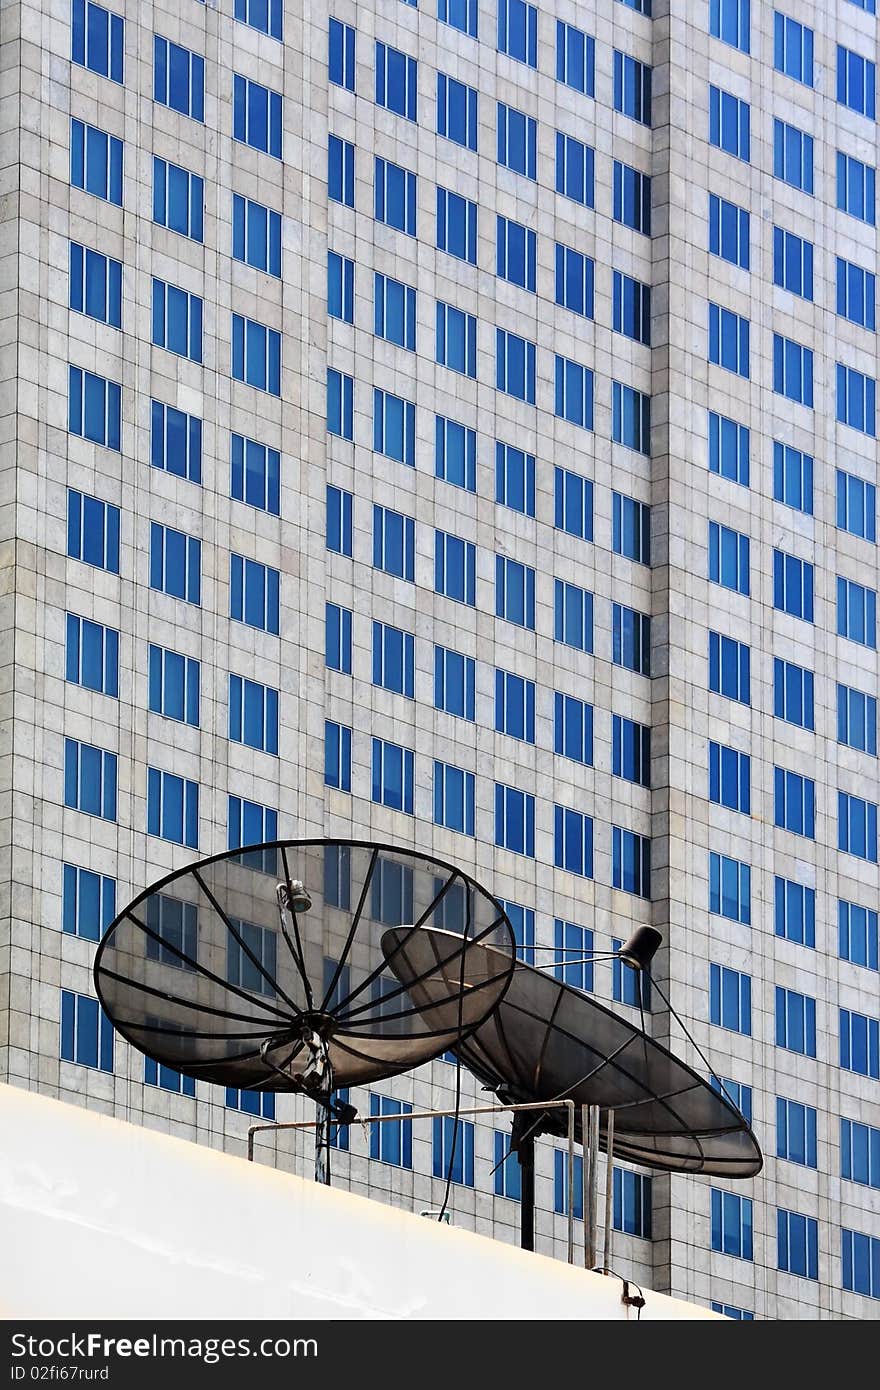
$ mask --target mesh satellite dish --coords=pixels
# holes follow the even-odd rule
[[[325,1131],[332,1093],[339,1088],[371,1083],[411,1069],[443,1053],[486,1019],[508,988],[515,962],[514,932],[499,903],[472,878],[451,865],[407,849],[354,841],[309,840],[274,842],[205,859],[169,875],[142,892],[114,919],[98,948],[94,973],[98,998],[122,1037],[155,1061],[194,1078],[236,1088],[299,1092],[315,1097]],[[437,947],[426,961],[426,973],[413,978],[418,1000],[395,970],[395,949],[383,950],[382,937],[393,926],[400,951],[425,929],[440,929]],[[326,1138],[319,1124],[318,1153]]]
[[[619,1157],[657,1170],[736,1179],[753,1177],[762,1168],[762,1154],[746,1119],[727,1098],[632,1022],[618,1016],[586,994],[518,960],[509,988],[493,1014],[453,1048],[465,1066],[506,1104],[567,1099],[576,1102],[576,1139],[583,1144],[581,1106],[598,1106],[605,1116],[601,1139],[606,1143],[609,1112],[613,1112],[613,1152]],[[416,1003],[422,995],[421,979],[430,977],[430,961],[442,959],[449,949],[445,931],[428,929],[405,937],[391,929],[382,940],[392,967]],[[525,1172],[538,1133],[566,1134],[566,1117],[561,1107],[534,1116],[524,1112],[515,1117],[513,1139]],[[493,946],[481,944],[468,957],[467,965],[492,973]]]

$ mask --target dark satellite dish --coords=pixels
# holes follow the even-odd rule
[[[667,1172],[694,1173],[731,1179],[753,1177],[762,1167],[762,1155],[748,1123],[730,1101],[640,1028],[618,1016],[582,992],[522,962],[517,962],[510,985],[494,1014],[453,1048],[467,1068],[505,1104],[568,1099],[575,1101],[575,1138],[583,1144],[582,1107],[599,1107],[604,1114],[603,1144],[607,1135],[608,1111],[613,1112],[613,1152],[618,1158]],[[393,930],[382,939],[393,969],[417,1003],[432,959],[441,959],[448,950],[446,932],[428,929],[403,938]],[[566,1134],[566,1120],[561,1107],[534,1116],[525,1112],[515,1115],[512,1142],[523,1166],[523,1243],[531,1248],[532,1232],[530,1203],[533,1199],[532,1168],[534,1139],[539,1133]],[[493,948],[480,945],[469,955],[467,964],[492,971]]]
[[[153,1060],[195,1078],[237,1088],[304,1092],[326,1105],[332,1090],[397,1075],[439,1055],[486,1019],[508,986],[515,961],[513,931],[500,905],[468,875],[440,860],[392,846],[331,840],[279,841],[208,858],[163,878],[136,897],[113,921],[99,946],[95,964],[95,985],[104,1010],[123,1037]],[[414,979],[418,1003],[394,972],[395,953],[382,951],[382,936],[394,926],[400,950],[426,927],[444,928],[426,964],[426,973]]]
[[[731,1178],[749,1178],[761,1170],[762,1155],[748,1123],[728,1099],[635,1024],[616,1015],[588,995],[518,960],[509,987],[497,1010],[468,1037],[453,1047],[465,1065],[506,1103],[572,1099],[578,1108],[576,1136],[581,1143],[579,1108],[587,1104],[614,1111],[615,1155],[652,1168]],[[446,933],[429,928],[402,941],[397,932],[389,931],[383,940],[392,967],[417,1003],[430,961],[447,953]],[[565,1135],[565,1115],[558,1109],[540,1117],[541,1132]],[[468,955],[468,967],[479,960],[484,971],[492,971],[493,948],[481,945]]]

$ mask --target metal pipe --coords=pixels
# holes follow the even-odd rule
[[[614,1109],[609,1109],[607,1113],[607,1126],[606,1149],[607,1161],[606,1170],[605,1211],[604,1252],[602,1261],[603,1271],[607,1273],[610,1269],[612,1246],[613,1208],[613,1156],[614,1134]]]
[[[590,1269],[590,1257],[589,1253],[590,1243],[589,1217],[590,1207],[588,1194],[590,1181],[589,1112],[589,1106],[583,1103],[581,1111],[582,1145],[583,1149],[582,1170],[582,1209],[584,1224],[584,1258],[585,1268]]]
[[[598,1253],[598,1198],[599,1164],[600,1114],[599,1105],[590,1105],[590,1158],[591,1174],[590,1197],[590,1238],[591,1258],[590,1269],[596,1265]]]
[[[575,1156],[575,1102],[570,1099],[566,1101],[568,1108],[568,1242],[567,1259],[569,1264],[574,1263],[574,1178]]]

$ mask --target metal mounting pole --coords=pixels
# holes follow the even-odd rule
[[[584,1155],[584,1188],[585,1192],[584,1207],[585,1239],[584,1253],[585,1267],[592,1269],[597,1262],[598,1218],[598,1191],[599,1171],[598,1164],[599,1142],[599,1107],[595,1105],[582,1107],[582,1116]]]
[[[610,1108],[607,1112],[607,1133],[606,1152],[607,1156],[606,1173],[604,1251],[602,1265],[604,1271],[608,1272],[610,1268],[612,1245],[613,1211],[613,1157],[614,1135],[614,1110]]]
[[[535,1151],[535,1137],[533,1132],[521,1140],[517,1149],[517,1157],[520,1168],[520,1213],[521,1233],[520,1244],[522,1249],[534,1251]]]
[[[575,1156],[575,1105],[573,1101],[569,1101],[568,1106],[568,1213],[567,1248],[567,1259],[569,1264],[574,1263],[574,1178]]]

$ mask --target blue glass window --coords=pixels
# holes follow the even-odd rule
[[[519,1201],[521,1196],[521,1172],[517,1153],[510,1148],[510,1133],[494,1129],[494,1168],[493,1173],[494,1195]]]
[[[652,71],[651,67],[615,49],[613,57],[613,104],[615,110],[647,126],[651,126]]]
[[[650,787],[651,743],[651,728],[621,715],[612,715],[612,775],[646,787]]]
[[[417,60],[381,42],[375,41],[375,100],[377,104],[413,122],[417,121]]]
[[[119,533],[120,515],[119,508],[68,488],[67,499],[67,556],[115,574],[119,574]]]
[[[728,1078],[710,1076],[710,1086],[729,1100],[750,1124],[752,1123],[752,1087]]]
[[[416,236],[417,196],[416,174],[389,161],[376,157],[374,168],[374,215],[376,220],[412,236]],[[348,201],[350,206],[354,206],[353,197]]]
[[[495,571],[496,616],[531,630],[535,628],[535,570],[525,565],[503,556],[496,556]]]
[[[875,1079],[880,1079],[880,1024],[877,1020],[846,1009],[839,1009],[840,1048],[840,1068]]]
[[[65,932],[93,941],[99,941],[116,914],[116,879],[69,864],[63,864],[62,914],[62,927]]]
[[[773,601],[776,608],[808,622],[813,623],[813,565],[774,549],[773,556]]]
[[[612,998],[616,1002],[645,1011],[650,1010],[651,999],[650,976],[645,972],[636,971],[624,964],[618,954],[612,960]],[[614,938],[612,942],[612,949],[617,954],[624,944],[622,940]]]
[[[329,433],[350,441],[353,440],[353,378],[328,367],[327,374],[327,429]]]
[[[437,0],[437,16],[439,20],[474,38],[478,38],[478,19],[479,13],[478,0]]]
[[[70,184],[95,196],[122,207],[123,141],[77,119],[71,119],[70,132]]]
[[[470,1122],[448,1116],[433,1118],[432,1169],[434,1177],[446,1180],[449,1175],[452,1182],[471,1187],[474,1185],[474,1125]]]
[[[584,813],[556,804],[554,808],[554,866],[590,880],[593,876],[593,819]]]
[[[815,781],[777,766],[774,770],[774,824],[778,827],[809,838],[815,838]]]
[[[746,162],[750,161],[750,109],[748,103],[710,84],[709,91],[709,138],[711,144],[728,152]]]
[[[413,635],[389,624],[374,620],[372,624],[372,681],[376,685],[403,695],[410,699],[414,698],[414,639]]]
[[[709,852],[709,912],[746,925],[751,925],[751,871],[749,865],[716,852]]]
[[[232,432],[231,437],[231,477],[230,494],[232,498],[275,515],[280,515],[280,452]]]
[[[255,1118],[274,1121],[276,1113],[275,1094],[270,1092],[261,1092],[227,1087],[225,1093],[225,1103],[227,1108],[245,1113]]]
[[[233,553],[230,557],[230,617],[248,625],[275,635],[279,635],[279,600],[280,576],[278,571],[262,563],[245,558]]]
[[[535,858],[535,798],[531,795],[495,782],[494,808],[495,812],[495,845],[525,856]]]
[[[201,364],[202,358],[202,333],[203,307],[202,298],[153,277],[152,284],[152,343]]]
[[[774,15],[774,65],[777,70],[810,87],[814,84],[814,34],[812,29],[775,10]]]
[[[612,659],[613,663],[649,677],[651,673],[650,664],[650,617],[620,604],[612,603]]]
[[[555,579],[554,584],[554,639],[581,652],[593,653],[593,594],[567,581]]]
[[[876,592],[852,581],[837,577],[837,634],[872,649],[876,650]]]
[[[403,1168],[412,1168],[412,1121],[402,1118],[399,1122],[376,1124],[370,1126],[370,1157],[375,1160]],[[404,1116],[412,1113],[412,1106],[405,1102],[370,1092],[370,1115],[375,1117]]]
[[[536,292],[536,235],[534,231],[512,220],[499,215],[496,219],[496,272],[499,276],[531,292]],[[476,264],[476,252],[474,247],[474,255],[468,258]],[[476,210],[474,216],[474,230],[476,227]]]
[[[591,481],[558,466],[554,470],[554,524],[556,528],[580,539],[593,541],[593,485]]]
[[[555,958],[553,971],[556,978],[574,988],[591,993],[594,986],[594,967],[591,958],[594,948],[593,930],[556,918],[554,922],[554,946]]]
[[[638,563],[650,565],[650,507],[632,498],[613,491],[612,496],[612,550]]]
[[[405,401],[378,388],[374,388],[373,437],[373,448],[377,452],[409,466],[415,467],[415,405],[411,402]]]
[[[842,1118],[840,1133],[841,1163],[841,1178],[880,1190],[880,1129],[855,1121]]]
[[[277,396],[281,395],[281,333],[233,312],[232,317],[232,378]]]
[[[710,630],[709,637],[709,690],[745,704],[750,704],[750,650],[747,645]]]
[[[567,1151],[559,1148],[554,1148],[554,1209],[556,1213],[567,1217],[569,1208],[569,1165]],[[573,1204],[573,1215],[576,1220],[583,1220],[583,1159],[581,1154],[575,1154],[572,1170]]]
[[[472,378],[476,379],[476,336],[477,322],[475,317],[450,305],[437,301],[436,308],[436,334],[435,355],[437,363]]]
[[[746,1260],[753,1259],[753,1223],[752,1200],[711,1187],[711,1249]]]
[[[814,462],[812,456],[774,440],[773,453],[773,495],[775,499],[809,515],[813,515],[813,482]]]
[[[537,122],[516,109],[497,102],[497,163],[532,180],[536,179],[536,158]]]
[[[437,415],[435,419],[435,476],[471,492],[476,492],[476,431],[460,423]]]
[[[153,222],[198,242],[203,242],[204,182],[201,177],[154,155],[153,162]]]
[[[197,484],[201,484],[202,423],[199,419],[153,399],[151,403],[151,465]]]
[[[282,159],[282,98],[280,94],[265,87],[253,80],[235,73],[233,77],[233,138],[278,159]]]
[[[556,29],[556,79],[582,94],[593,97],[595,84],[595,38],[572,25],[557,20]]]
[[[777,1096],[776,1106],[777,1124],[777,1157],[812,1168],[817,1168],[817,1113],[814,1108]]]
[[[554,412],[557,417],[588,430],[593,430],[593,389],[594,379],[592,370],[557,354],[555,358],[555,393]]]
[[[352,614],[350,610],[328,602],[325,606],[325,663],[327,667],[348,675],[352,674]]]
[[[229,682],[229,740],[278,756],[279,701],[278,690],[230,673]]]
[[[836,370],[836,420],[872,437],[876,435],[876,380],[838,362]]]
[[[751,1036],[751,976],[737,970],[710,963],[710,1023],[747,1036]]]
[[[352,731],[349,727],[325,719],[324,732],[324,785],[346,792],[351,792],[352,744]]]
[[[121,328],[122,284],[122,266],[120,262],[71,241],[69,260],[69,308],[117,328]]]
[[[516,943],[516,958],[534,966],[535,960],[535,910],[505,899],[499,899],[500,904],[509,917]]]
[[[849,794],[838,792],[838,849],[874,863],[878,863],[877,826],[877,804]]]
[[[777,1209],[777,1266],[780,1270],[803,1277],[818,1280],[818,1223],[816,1219],[781,1209]]]
[[[651,177],[618,160],[613,161],[613,216],[615,221],[647,236],[651,236]]]
[[[331,83],[342,87],[351,92],[355,92],[356,28],[331,17],[329,21],[328,46],[328,78]]]
[[[555,244],[555,299],[557,304],[587,318],[594,318],[594,283],[595,263],[593,259],[560,243]],[[534,289],[534,274],[532,274],[532,284],[527,287]]]
[[[354,178],[355,148],[352,143],[331,134],[328,137],[328,198],[349,207],[355,208],[354,196],[355,182]]]
[[[580,699],[555,691],[554,696],[554,752],[590,767],[593,763],[593,707]]]
[[[650,855],[651,843],[649,838],[617,826],[612,826],[612,887],[650,900]]]
[[[66,617],[65,668],[66,680],[97,692],[118,698],[118,632],[114,629],[69,613]]]
[[[709,465],[710,471],[746,487],[749,487],[749,461],[750,433],[747,427],[710,410],[708,418],[709,426]]]
[[[475,717],[475,674],[476,664],[474,659],[440,646],[434,646],[434,704],[436,709],[473,721]]]
[[[839,209],[872,226],[875,225],[875,190],[876,176],[874,168],[864,164],[852,156],[838,151],[836,161],[836,202]]]
[[[278,836],[278,811],[230,794],[228,798],[228,817],[227,848],[232,849],[250,845],[259,845],[276,840]],[[239,856],[241,863],[260,872],[278,874],[276,850],[254,850]]]
[[[537,68],[537,9],[523,0],[498,0],[497,46],[499,51],[533,68]]]
[[[556,170],[555,185],[556,191],[572,199],[580,205],[592,208],[595,204],[595,152],[593,148],[571,136],[556,132]]]
[[[477,262],[477,229],[478,209],[476,203],[446,189],[438,186],[437,193],[436,242],[438,249],[475,266]]]
[[[199,791],[198,784],[193,781],[150,767],[148,771],[147,798],[147,833],[194,849],[198,849],[198,813]]]
[[[174,529],[152,521],[150,531],[150,584],[151,588],[196,605],[200,605],[201,554],[201,541]]]
[[[233,193],[233,230],[232,253],[234,258],[276,277],[281,277],[282,254],[281,247],[281,214],[253,200]]]
[[[283,36],[283,0],[235,0],[234,18],[280,41]]]
[[[410,582],[414,582],[415,524],[413,519],[389,508],[373,504],[373,567]]]
[[[496,440],[495,453],[495,501],[523,514],[534,517],[535,513],[535,460],[533,456]]]
[[[144,1057],[144,1083],[173,1093],[191,1097],[195,1097],[195,1082],[193,1078],[186,1076],[172,1068],[160,1064],[148,1057]]]
[[[437,133],[466,148],[476,152],[478,143],[478,91],[456,80],[439,71],[437,77]]]
[[[814,190],[814,138],[800,129],[774,118],[773,135],[773,175],[800,190],[812,195]]]
[[[851,110],[864,115],[873,120],[875,116],[876,94],[876,70],[874,62],[838,44],[837,51],[836,73],[837,77],[836,89],[837,101]]]
[[[650,1176],[637,1174],[614,1166],[612,1176],[613,1202],[613,1229],[647,1240],[651,1240],[652,1226],[652,1182]]]
[[[838,314],[856,324],[874,331],[876,326],[876,279],[874,274],[838,256],[837,260],[836,283],[837,296],[836,305]]]
[[[72,40],[71,61],[83,66],[118,83],[123,83],[124,37],[124,22],[121,17],[88,0],[72,0],[71,11]]]
[[[475,802],[475,778],[473,773],[445,763],[435,760],[433,778],[433,818],[435,824],[469,836],[474,836]]]
[[[710,520],[708,531],[708,576],[711,581],[741,594],[748,595],[750,590],[749,577],[749,537]]]
[[[198,727],[200,720],[200,663],[194,659],[151,643],[149,647],[148,664],[148,707],[154,713]]]
[[[845,1290],[880,1299],[880,1238],[841,1228],[842,1260],[842,1285]]]
[[[111,821],[117,819],[117,755],[88,744],[65,737],[64,744],[64,805],[73,809]]]
[[[874,485],[839,469],[836,472],[836,521],[838,526],[852,534],[873,542],[876,540],[876,490]]]
[[[113,1073],[113,1043],[114,1035],[111,1023],[96,1000],[91,997],[61,989],[60,1059],[95,1068],[109,1073]]]
[[[750,219],[748,211],[714,194],[709,195],[709,252],[747,271],[750,267]]]
[[[197,121],[204,122],[204,58],[162,37],[154,35],[154,73],[153,96],[155,101]]]
[[[650,347],[651,301],[651,292],[650,287],[635,279],[615,270],[613,274],[612,295],[612,326],[613,330]]]
[[[750,0],[710,0],[710,34],[745,53],[750,53]]]
[[[750,327],[749,320],[715,304],[709,303],[709,362],[718,365],[747,379],[750,374]]]
[[[712,802],[745,814],[750,814],[750,757],[726,745],[710,740],[709,745],[709,798]]]
[[[780,658],[774,658],[774,715],[806,729],[814,730],[814,677],[812,672]]]
[[[877,752],[877,698],[838,683],[837,688],[837,742],[876,756]]]
[[[496,388],[531,405],[535,405],[535,366],[536,350],[534,344],[515,334],[496,327]]]
[[[773,278],[775,284],[809,301],[813,300],[813,243],[779,227],[773,227]]]
[[[650,452],[651,396],[616,381],[612,381],[612,441],[648,456]]]
[[[69,393],[68,428],[70,433],[90,440],[95,443],[117,451],[121,449],[121,385],[71,365],[68,374]]]
[[[476,570],[476,549],[474,545],[450,534],[435,530],[435,591],[456,601],[475,606]]]
[[[412,751],[396,744],[373,737],[372,742],[372,800],[376,803],[413,815],[414,778],[414,756]]]
[[[814,999],[794,991],[777,986],[775,990],[775,1040],[777,1046],[812,1058],[816,1058],[816,1004]]]

